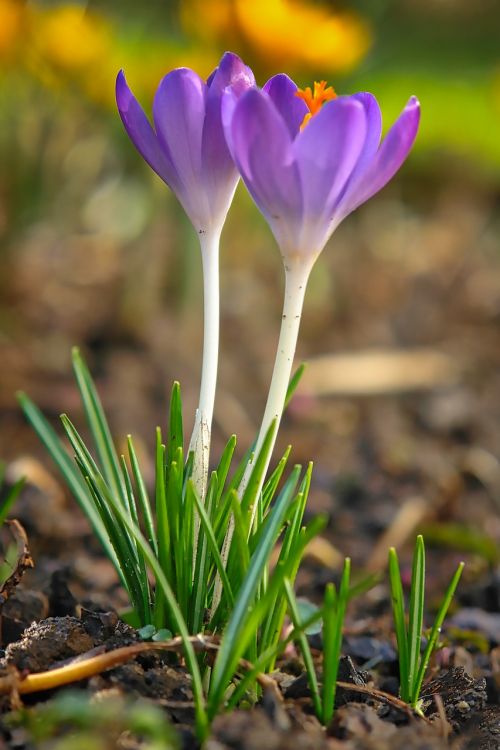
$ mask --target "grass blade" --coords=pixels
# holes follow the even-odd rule
[[[141,589],[143,596],[143,605],[144,611],[150,613],[148,616],[148,625],[151,620],[151,596],[147,568],[144,559],[133,538],[131,540],[135,554],[135,559],[141,584]],[[122,454],[120,459],[122,470],[123,478],[127,494],[128,502],[129,514],[132,520],[139,529],[140,527],[135,498],[131,481],[125,458]]]
[[[244,515],[248,515],[250,520],[249,527],[249,533],[251,533],[257,509],[259,491],[262,486],[264,477],[268,463],[269,454],[272,449],[276,427],[276,418],[271,424],[267,432],[261,449],[258,455],[254,459],[254,464],[249,479],[248,483],[241,499],[242,511]]]
[[[265,484],[263,490],[262,508],[264,513],[266,512],[273,499],[287,463],[291,450],[291,446],[288,446],[283,456]]]
[[[439,635],[445,618],[458,584],[464,567],[464,562],[461,562],[456,570],[443,599],[437,614],[430,634],[428,639],[427,646],[421,660],[418,674],[414,683],[413,693],[410,697],[411,705],[416,708],[420,695],[421,689],[430,658],[436,646]]]
[[[89,488],[90,494],[104,524],[118,561],[120,568],[120,576],[130,596],[134,606],[143,618],[148,618],[148,613],[143,610],[143,603],[146,597],[142,589],[135,562],[135,547],[132,539],[122,524],[117,523],[110,508],[109,500],[112,494],[77,430],[66,415],[62,415],[61,420],[76,457],[78,467]]]
[[[295,563],[288,577],[289,583],[293,586],[300,562],[300,557],[293,553],[301,528],[309,491],[312,471],[312,463],[310,463],[300,486],[298,495],[296,499],[296,506],[283,540],[278,560],[278,564],[286,559],[294,559]],[[281,601],[277,601],[262,628],[263,633],[261,639],[262,648],[272,645],[280,637],[287,606],[287,600],[283,596]],[[274,665],[269,665],[270,670]]]
[[[122,572],[104,525],[88,492],[86,484],[82,478],[76,465],[68,453],[59,437],[51,425],[31,399],[25,393],[17,393],[17,399],[25,416],[54,462],[70,491],[88,520],[106,555],[110,559],[123,583]]]
[[[128,531],[134,538],[153,574],[164,599],[166,601],[175,626],[174,631],[178,633],[182,639],[187,666],[192,679],[192,686],[195,708],[195,713],[198,739],[202,740],[206,738],[209,726],[204,697],[202,679],[196,655],[190,638],[188,629],[171,587],[157,559],[140,530],[136,527],[128,516],[119,502],[111,498],[114,511]]]
[[[301,624],[299,628],[294,627],[284,640],[280,640],[278,644],[263,651],[252,665],[252,669],[247,671],[230,696],[227,701],[227,710],[231,710],[237,706],[252,682],[258,674],[265,671],[265,665],[271,661],[275,661],[284,651],[289,644],[296,641],[301,633],[305,633],[307,629],[318,622],[322,616],[322,608],[320,610]]]
[[[131,436],[129,435],[127,439],[128,454],[136,488],[138,500],[140,506],[146,532],[148,542],[155,554],[158,555],[158,545],[155,527],[149,497],[139,464]]]
[[[248,570],[237,597],[222,639],[219,652],[214,666],[209,695],[209,716],[214,716],[220,704],[223,694],[242,652],[246,645],[241,636],[257,590],[278,535],[280,531],[283,519],[289,506],[293,500],[293,492],[300,474],[300,467],[295,467],[279,496],[268,518],[265,530],[251,559]]]
[[[400,694],[402,700],[408,702],[409,698],[408,687],[409,684],[408,679],[409,674],[408,661],[408,639],[405,618],[404,598],[401,579],[399,563],[395,548],[389,549],[389,569],[391,596],[394,622],[398,649],[400,680]]]
[[[203,523],[201,523],[199,533],[196,553],[195,568],[193,580],[193,590],[190,609],[190,618],[191,632],[196,633],[201,631],[204,621],[207,604],[208,584],[212,558],[210,554],[209,544]],[[210,520],[213,506],[218,489],[216,472],[213,472],[209,480],[204,507],[208,521]],[[188,488],[188,492],[195,492],[194,487]],[[193,508],[197,500],[193,499]],[[211,530],[213,535],[213,529],[210,525]],[[218,548],[214,538],[215,546]]]
[[[306,634],[301,628],[300,617],[296,600],[291,583],[288,579],[284,579],[284,586],[285,594],[288,604],[288,608],[291,620],[294,626],[299,632],[297,637],[297,641],[303,658],[312,699],[315,712],[320,721],[322,717],[322,706],[320,693],[315,669],[313,660]]]
[[[125,489],[122,480],[119,461],[105,414],[93,380],[85,362],[76,346],[72,352],[73,367],[87,420],[102,468],[102,474],[113,493],[121,500],[122,504],[126,507],[127,501]]]
[[[235,533],[232,543],[229,561],[229,568],[233,570],[236,566],[239,571],[239,580],[242,581],[246,574],[250,561],[250,551],[248,543],[248,526],[246,520],[243,515],[240,502],[236,491],[232,491],[230,496],[234,522]],[[233,552],[233,544],[235,552]],[[234,563],[237,559],[238,563]]]
[[[306,363],[301,363],[296,370],[292,376],[288,385],[284,406],[285,410],[288,406],[298,386],[306,368]]]
[[[229,471],[233,457],[237,441],[236,436],[233,434],[229,439],[224,449],[216,469],[218,484],[218,491],[214,506],[214,511],[216,510],[221,500],[223,492],[225,491],[225,487]]]
[[[329,724],[333,716],[336,690],[336,685],[342,642],[342,633],[345,613],[349,594],[350,558],[345,558],[344,567],[338,597],[333,584],[328,584],[325,591],[323,618],[323,675],[322,698],[322,719],[325,726]]]
[[[156,438],[155,467],[156,467],[155,482],[156,522],[158,546],[158,558],[159,564],[168,581],[172,583],[172,566],[170,550],[170,535],[169,520],[167,510],[165,466],[165,458],[166,450],[162,442],[161,430],[157,427]],[[166,603],[161,589],[156,592],[154,615],[154,624],[159,628],[165,626],[166,612]]]
[[[408,634],[408,690],[410,698],[413,693],[418,671],[420,659],[420,651],[422,635],[424,603],[425,597],[425,552],[423,536],[417,536],[413,558],[409,611]]]
[[[191,481],[188,486],[188,491],[192,496],[197,509],[206,538],[216,567],[222,581],[223,589],[230,607],[234,607],[234,597],[233,590],[221,557],[220,550],[217,543],[212,525],[207,511],[196,492],[194,486]],[[207,581],[203,582],[207,587]]]
[[[179,448],[183,449],[183,424],[182,403],[180,386],[179,382],[175,381],[172,387],[169,411],[169,424],[167,444],[167,454],[166,459],[167,467],[172,462]]]

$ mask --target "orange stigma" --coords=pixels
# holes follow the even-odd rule
[[[327,102],[338,97],[333,87],[327,85],[326,81],[314,82],[314,89],[307,87],[296,91],[295,95],[303,100],[310,111],[305,116],[301,124],[300,129],[302,130],[312,117],[319,112],[322,106]]]

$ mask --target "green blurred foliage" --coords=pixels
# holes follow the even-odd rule
[[[111,750],[118,747],[139,746],[145,750],[178,750],[179,744],[177,736],[159,708],[153,704],[144,700],[131,701],[117,696],[102,696],[93,700],[86,694],[73,690],[67,690],[40,707],[18,711],[9,715],[6,721],[10,727],[24,730],[26,740],[42,750],[85,750],[90,747],[96,750]]]

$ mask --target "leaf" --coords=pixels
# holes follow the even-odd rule
[[[207,534],[203,524],[201,522],[197,541],[196,558],[190,609],[192,632],[196,633],[201,631],[204,623],[209,587],[209,574],[212,561]],[[212,533],[214,534],[211,524],[212,509],[218,489],[217,474],[213,471],[208,484],[206,498],[203,509]],[[188,486],[188,492],[192,491],[196,495],[195,487],[190,483],[191,490]],[[219,548],[214,536],[215,547],[218,554]],[[196,504],[196,498],[192,501],[193,509]]]
[[[157,556],[158,553],[158,544],[150,502],[145,483],[140,469],[138,460],[130,434],[127,438],[127,442],[129,458],[136,487],[137,495],[146,531],[148,542]]]
[[[300,631],[297,637],[297,641],[303,658],[315,713],[320,721],[322,717],[322,706],[320,693],[312,656],[308,641],[305,634],[307,631]],[[284,581],[284,588],[291,620],[296,629],[300,629],[302,620],[299,604],[296,599],[290,581],[286,578]]]
[[[24,414],[48,452],[60,472],[70,491],[89,521],[107,556],[111,561],[123,584],[124,582],[122,570],[108,536],[106,529],[88,492],[85,482],[82,478],[74,462],[67,452],[60,438],[38,408],[25,393],[20,392],[16,396]]]
[[[208,712],[210,717],[214,717],[220,704],[225,688],[246,645],[242,637],[242,632],[260,582],[262,577],[281,527],[283,519],[293,499],[293,494],[300,472],[300,467],[295,467],[278,497],[269,517],[264,534],[260,538],[259,543],[251,559],[247,574],[243,581],[225,630],[213,670],[209,694]]]
[[[144,603],[147,599],[147,593],[143,590],[135,561],[135,550],[133,542],[126,528],[121,524],[117,523],[112,512],[110,502],[112,494],[93,459],[74,426],[66,415],[61,415],[61,421],[76,455],[77,464],[87,484],[90,494],[105,526],[121,570],[122,579],[134,605],[140,614],[142,621],[146,624],[150,614],[144,607]]]
[[[193,500],[196,506],[207,541],[218,572],[221,578],[223,586],[223,590],[230,606],[234,607],[234,597],[231,585],[227,575],[215,537],[214,531],[207,512],[195,490],[194,486],[191,481],[188,486],[188,492],[192,494]]]
[[[429,636],[426,649],[420,663],[419,671],[414,684],[413,693],[411,697],[411,704],[415,707],[419,699],[421,689],[430,658],[436,646],[439,635],[445,618],[453,597],[461,576],[465,564],[462,561],[457,568],[445,594],[438,612],[435,619],[431,632]]]
[[[109,427],[100,399],[89,371],[85,362],[76,346],[72,352],[73,367],[87,420],[102,468],[102,473],[112,491],[121,501],[126,508],[127,498],[121,475],[119,459],[114,445]]]
[[[167,466],[173,461],[178,449],[183,449],[183,424],[182,403],[180,386],[179,382],[175,381],[172,387],[169,412],[169,423],[166,460]]]
[[[294,373],[291,378],[288,386],[284,406],[285,410],[288,406],[298,386],[306,368],[306,363],[301,363]]]
[[[164,641],[170,640],[173,636],[172,632],[166,628],[162,628],[156,632],[152,637],[152,641],[156,641],[154,642],[161,641],[159,642]]]
[[[277,423],[274,419],[267,432],[259,454],[255,456],[253,465],[246,488],[241,499],[242,511],[244,515],[248,515],[249,519],[249,533],[251,532],[256,514],[257,510],[258,496],[261,488],[268,463],[269,455],[272,449],[274,442],[274,437]]]
[[[158,556],[159,564],[169,582],[173,581],[173,576],[170,543],[170,530],[167,509],[165,469],[165,456],[166,450],[162,442],[161,430],[157,427],[156,438],[156,458],[155,462],[156,470],[155,476],[156,526],[158,545]],[[166,603],[162,591],[158,590],[155,597],[154,621],[158,628],[163,625],[166,617]]]
[[[409,687],[408,676],[409,672],[408,663],[408,640],[405,620],[404,599],[398,558],[395,548],[389,549],[389,570],[393,616],[395,626],[399,660],[400,684],[401,699],[408,702],[409,698]]]
[[[348,600],[350,569],[350,558],[345,558],[344,567],[338,597],[333,584],[328,584],[325,591],[323,611],[323,670],[322,703],[322,721],[326,727],[333,717],[336,689],[336,685],[342,642],[342,632],[346,608]]]
[[[133,536],[145,559],[156,579],[158,589],[162,590],[162,595],[167,604],[175,625],[175,629],[179,634],[183,643],[187,667],[192,679],[192,688],[195,706],[195,716],[198,736],[200,740],[205,739],[208,733],[208,719],[205,704],[202,681],[198,662],[190,638],[188,629],[173,592],[157,559],[141,532],[133,523],[124,510],[120,503],[111,497],[111,502],[116,513],[127,530]]]
[[[318,613],[321,619],[322,617],[322,609],[305,598],[299,598],[295,600],[297,610],[298,622],[297,627],[302,626],[303,622],[305,621],[313,615]],[[308,635],[315,635],[320,633],[322,629],[322,622],[320,618],[319,620],[309,627],[304,629],[304,632]]]
[[[417,536],[413,558],[412,575],[410,597],[408,632],[408,685],[410,700],[413,693],[418,672],[420,657],[420,651],[422,635],[425,592],[425,553],[423,536]]]
[[[139,635],[142,640],[150,640],[156,632],[155,625],[149,624],[137,630]]]

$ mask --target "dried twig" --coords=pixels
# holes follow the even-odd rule
[[[79,656],[64,665],[43,672],[24,675],[17,671],[13,671],[0,677],[0,694],[16,692],[21,695],[53,689],[94,676],[122,664],[139,655],[147,652],[160,650],[174,652],[181,652],[183,648],[182,638],[176,637],[164,642],[141,642],[102,653],[96,653],[95,649]],[[218,642],[213,638],[202,635],[198,635],[190,637],[190,641],[196,651],[216,651],[220,648]],[[274,681],[266,675],[260,673],[255,676],[257,681],[264,689],[275,685]],[[240,659],[240,667],[248,671],[254,666],[246,660]]]
[[[96,653],[96,649],[81,655],[62,666],[43,672],[25,675],[13,670],[0,677],[0,694],[10,694],[14,697],[25,694],[53,689],[94,676],[118,666],[143,653],[159,650],[174,652],[183,652],[183,643],[180,637],[161,642],[141,642],[102,653]],[[337,680],[337,686],[350,691],[364,694],[384,703],[388,704],[410,716],[415,716],[415,713],[408,704],[392,695],[368,686],[362,686]],[[199,634],[190,638],[193,648],[198,651],[217,652],[220,646],[217,639]],[[255,679],[263,689],[270,690],[282,699],[275,680],[266,674],[257,673]],[[240,667],[246,671],[254,670],[252,663],[240,658]]]

